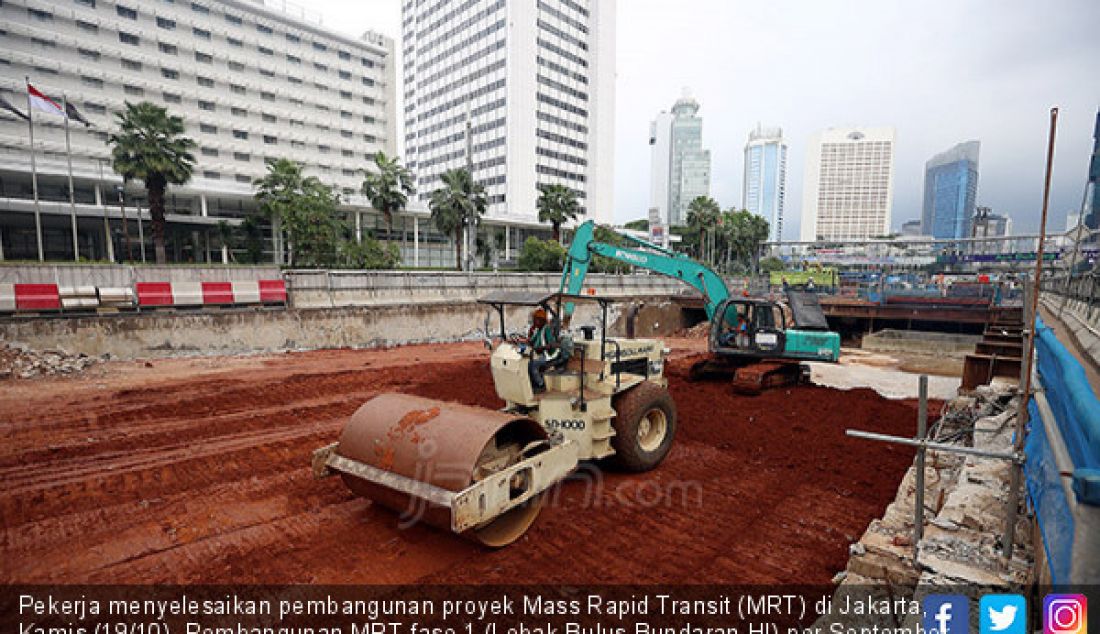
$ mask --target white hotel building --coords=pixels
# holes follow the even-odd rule
[[[403,0],[403,53],[405,144],[407,163],[416,175],[419,203],[424,206],[446,170],[473,165],[473,177],[486,187],[489,201],[485,224],[506,226],[507,246],[513,255],[526,234],[547,232],[547,225],[538,225],[536,205],[539,183],[561,183],[575,190],[588,218],[607,223],[612,218],[615,73],[615,0]]]
[[[5,0],[0,3],[0,95],[23,112],[27,106],[24,76],[38,89],[60,102],[63,95],[95,126],[87,129],[74,121],[71,127],[80,256],[95,259],[106,259],[105,218],[109,221],[116,258],[122,258],[122,213],[105,140],[125,102],[151,101],[184,118],[186,134],[196,141],[196,169],[189,185],[169,188],[167,206],[169,259],[177,261],[221,261],[217,223],[236,224],[255,209],[252,180],[265,174],[265,159],[288,157],[306,164],[306,172],[340,188],[349,211],[371,228],[383,226],[359,192],[364,170],[377,150],[396,154],[395,65],[392,39],[370,32],[353,39],[327,29],[303,10],[290,10],[285,3],[237,0]],[[0,109],[0,258],[37,259],[27,122]],[[63,119],[36,111],[34,131],[46,256],[51,259],[73,259]],[[131,241],[137,238],[136,207],[145,203],[140,183],[128,186],[125,201]],[[397,237],[407,247],[416,229],[403,222],[406,233]],[[266,261],[273,260],[270,233],[264,235]],[[412,261],[411,247],[404,249],[405,261]]]
[[[831,128],[813,136],[808,148],[804,184],[800,233],[802,242],[822,240],[834,241],[867,239],[886,235],[890,232],[893,186],[895,130],[891,127],[875,128]]]

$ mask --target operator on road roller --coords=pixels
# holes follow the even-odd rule
[[[560,343],[554,332],[553,326],[548,322],[545,309],[537,308],[531,312],[531,326],[528,331],[527,342],[531,349],[530,354],[531,358],[528,368],[528,372],[534,393],[540,393],[545,391],[545,381],[543,374],[548,366],[555,365],[561,354]]]

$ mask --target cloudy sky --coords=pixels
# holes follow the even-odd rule
[[[786,236],[797,237],[807,141],[814,131],[835,126],[895,126],[897,135],[893,226],[920,216],[925,160],[965,139],[982,141],[978,202],[1013,218],[1017,234],[1038,230],[1050,106],[1060,107],[1049,229],[1063,229],[1065,213],[1081,205],[1096,113],[1100,105],[1100,3],[1096,0],[752,0],[618,0],[615,219],[620,222],[644,216],[649,204],[648,122],[662,109],[668,109],[686,86],[701,103],[704,145],[712,152],[712,194],[723,207],[740,206],[744,142],[755,123],[781,126],[789,145]],[[313,0],[307,6],[322,13],[327,26],[356,35],[367,27],[400,38],[400,0]]]

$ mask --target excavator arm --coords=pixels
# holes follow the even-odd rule
[[[616,234],[642,247],[636,248],[618,246],[596,241],[594,236],[595,224],[589,219],[576,229],[572,243],[567,253],[560,289],[564,293],[577,294],[581,292],[593,255],[601,255],[643,269],[649,270],[681,281],[700,291],[704,300],[704,307],[709,320],[713,318],[720,304],[729,297],[729,292],[722,278],[711,269],[684,256],[645,241],[623,234]],[[570,303],[564,307],[565,316],[571,316],[574,306]]]

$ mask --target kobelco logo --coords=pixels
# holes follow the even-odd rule
[[[615,257],[639,264],[644,264],[647,262],[648,258],[642,255],[631,252],[620,250],[622,249],[616,249],[615,253]]]

